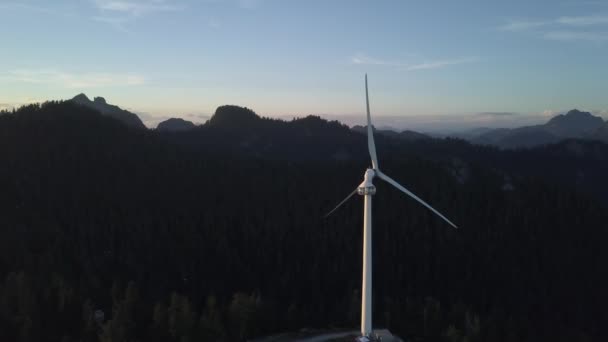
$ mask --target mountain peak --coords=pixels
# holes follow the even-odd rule
[[[233,105],[224,105],[217,108],[215,114],[209,119],[208,124],[213,125],[243,126],[253,122],[257,122],[260,118],[255,112],[250,109],[246,107],[242,107]]]
[[[601,118],[592,114],[588,112],[581,111],[577,109],[572,109],[565,114],[561,114],[556,116],[549,120],[548,124],[560,122],[579,122],[586,121],[598,123]]]
[[[573,109],[564,114],[556,116],[547,122],[544,126],[548,131],[558,136],[571,138],[581,137],[599,128],[604,123],[603,119],[588,112],[584,112],[577,109]]]
[[[129,126],[139,128],[145,128],[145,126],[136,114],[124,110],[117,106],[109,104],[106,101],[103,97],[94,97],[93,102],[83,93],[82,93],[75,96],[71,101],[91,108],[106,116],[112,117],[124,123]]]
[[[100,97],[95,97],[94,100],[95,103],[103,104],[107,104],[106,100],[104,99],[106,98]]]
[[[593,116],[591,113],[578,110],[579,109],[572,109],[565,114],[565,116],[583,116],[587,117],[589,116]]]
[[[158,131],[169,132],[173,132],[186,131],[194,128],[197,126],[193,122],[185,120],[181,118],[171,118],[158,124],[157,129]]]
[[[89,98],[88,98],[86,94],[82,93],[80,93],[72,98],[72,101],[79,103],[87,103],[91,102]]]

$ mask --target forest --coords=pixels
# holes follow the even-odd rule
[[[0,114],[0,341],[120,342],[125,341],[238,341],[304,329],[357,329],[360,317],[362,199],[357,196],[327,219],[323,216],[358,185],[369,162],[365,136],[339,123],[312,116],[290,121],[262,118],[247,108],[223,105],[207,123],[185,132],[170,133],[130,127],[86,107],[67,101],[30,105]],[[608,267],[608,210],[608,144],[573,140],[531,149],[504,151],[452,139],[406,141],[377,137],[379,155],[385,172],[432,204],[461,228],[454,230],[425,209],[380,181],[374,201],[374,326],[384,328],[409,341],[431,342],[602,341],[608,340]]]

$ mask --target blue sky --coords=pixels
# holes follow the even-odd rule
[[[84,91],[89,97],[104,96],[108,101],[136,112],[150,125],[165,117],[176,116],[201,121],[223,103],[249,106],[261,115],[290,117],[317,114],[356,124],[364,110],[363,74],[369,73],[372,112],[385,124],[423,129],[475,126],[506,126],[539,122],[558,112],[579,107],[608,117],[608,97],[605,90],[608,77],[608,1],[382,1],[201,0],[0,0],[0,108],[49,99],[66,99]]]

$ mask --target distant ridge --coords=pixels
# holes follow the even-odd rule
[[[102,114],[116,119],[131,127],[145,129],[146,127],[137,115],[128,111],[124,110],[117,106],[109,104],[106,101],[103,97],[95,97],[92,102],[84,93],[80,93],[70,100],[72,101],[96,110]]]
[[[467,140],[477,144],[488,145],[492,145],[504,148],[512,148],[531,147],[556,143],[562,140],[571,138],[608,140],[608,134],[597,133],[605,124],[602,118],[586,112],[574,109],[565,114],[561,114],[551,118],[546,124],[531,126],[526,126],[512,129],[502,128],[488,130],[480,134],[471,136]]]
[[[400,132],[394,131],[390,129],[378,129],[374,127],[374,130],[377,134],[392,138],[404,140],[409,141],[430,139],[431,137],[422,133],[417,132],[409,130],[405,130]],[[364,134],[367,134],[367,126],[354,125],[351,129],[352,131]]]

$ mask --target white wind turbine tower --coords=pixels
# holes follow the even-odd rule
[[[376,153],[370,112],[367,79],[367,73],[365,76],[365,82],[367,113],[367,129],[368,147],[372,164],[372,168],[368,168],[365,173],[363,182],[330,212],[326,216],[330,215],[356,193],[364,197],[363,261],[362,290],[361,325],[361,335],[373,339],[372,332],[372,195],[376,194],[376,189],[372,182],[375,175],[414,199],[437,215],[453,227],[458,227],[436,210],[413,193],[380,171]]]

